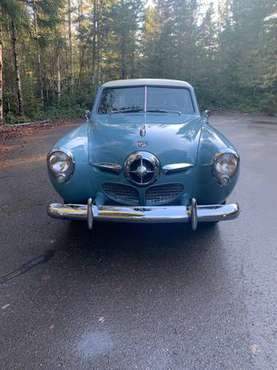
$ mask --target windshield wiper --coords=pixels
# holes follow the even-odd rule
[[[109,112],[113,114],[119,113],[122,113],[143,112],[143,109],[138,107],[123,107],[119,109],[114,109]]]
[[[148,110],[147,111],[147,112],[156,113],[176,113],[180,115],[181,115],[182,112],[180,111],[171,110],[157,109],[150,109]]]

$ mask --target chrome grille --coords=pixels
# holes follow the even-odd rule
[[[184,188],[182,184],[165,184],[167,185],[162,185],[150,187],[146,192],[145,197],[146,205],[151,206],[166,204],[170,203],[177,199],[183,192]]]
[[[120,184],[116,183],[106,183],[102,185],[102,186],[104,193],[112,200],[122,204],[131,205],[139,205],[139,195],[136,189],[130,186]]]

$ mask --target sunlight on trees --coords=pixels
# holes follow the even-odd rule
[[[246,110],[262,110],[272,114],[277,111],[276,91],[277,87],[277,6],[275,0],[223,0],[219,1],[177,0],[0,0],[1,22],[1,44],[3,52],[3,89],[1,89],[1,59],[0,63],[0,120],[3,109],[5,122],[16,122],[33,119],[78,116],[91,105],[98,85],[110,79],[142,77],[183,79],[189,81],[196,87],[200,100],[201,106],[212,108],[232,108]]]

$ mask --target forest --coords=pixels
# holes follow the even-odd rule
[[[231,109],[245,111],[260,111],[270,114],[277,113],[277,0],[147,0],[0,0],[0,123],[17,123],[26,121],[83,116],[84,110],[91,107],[97,88],[103,82],[114,79],[139,78],[165,78],[186,80],[195,87],[201,109]]]

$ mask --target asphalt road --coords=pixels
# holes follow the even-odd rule
[[[277,125],[267,123],[263,117],[234,114],[212,116],[211,121],[233,141],[241,155],[241,175],[239,183],[230,200],[240,201],[242,211],[240,219],[220,224],[214,229],[202,228],[195,233],[183,225],[139,225],[99,224],[93,233],[81,226],[70,228],[68,223],[48,218],[46,214],[46,203],[59,199],[48,182],[45,161],[46,153],[59,137],[72,127],[55,128],[11,141],[13,148],[7,161],[2,162],[0,176],[0,369],[6,369],[137,369],[277,369],[277,187]]]

